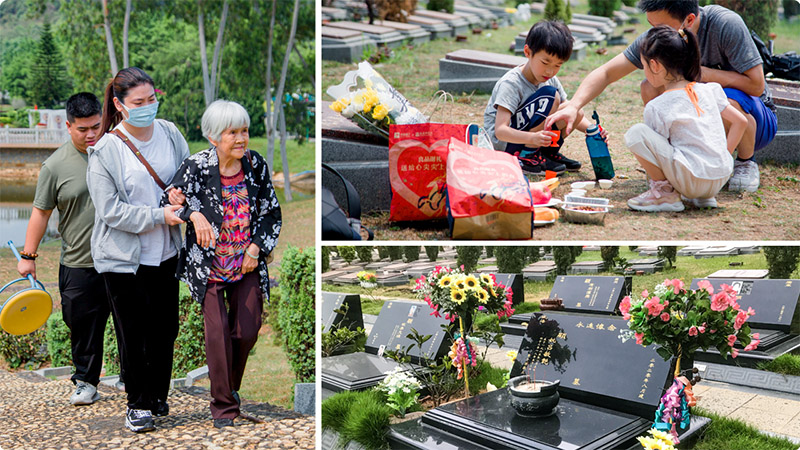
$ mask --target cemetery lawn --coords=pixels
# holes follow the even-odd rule
[[[297,139],[288,139],[286,143],[287,155],[291,173],[297,173],[315,169],[315,145],[314,141],[305,140],[301,145]],[[267,143],[268,141],[266,137],[250,138],[249,148],[257,152],[266,158],[267,154]],[[280,152],[279,140],[276,138],[275,145],[274,163],[275,167],[273,171],[277,173],[282,171],[282,163]],[[192,141],[188,142],[191,154],[207,149],[210,144],[206,141]]]
[[[574,224],[562,221],[533,231],[536,240],[592,240],[600,236],[609,240],[706,240],[711,236],[720,239],[751,240],[789,240],[800,233],[800,224],[795,213],[800,207],[800,183],[797,166],[761,165],[761,187],[756,193],[738,193],[722,190],[717,197],[720,208],[702,210],[688,206],[682,213],[662,213],[650,214],[629,210],[626,201],[647,189],[645,175],[631,153],[624,145],[624,134],[634,124],[642,121],[643,108],[639,92],[639,84],[644,78],[643,72],[637,71],[610,86],[583,110],[589,115],[596,109],[604,126],[610,132],[609,145],[617,174],[612,189],[595,191],[598,196],[609,198],[615,207],[605,218],[605,226]],[[470,49],[509,54],[509,46],[519,32],[528,30],[542,16],[534,14],[530,21],[469,36],[465,43],[442,38],[410,49],[395,49],[394,56],[372,66],[422,111],[433,95],[438,89],[438,61],[449,52],[460,49]],[[450,239],[446,221],[411,223],[390,223],[387,212],[370,214],[363,218],[363,224],[373,230],[378,240],[435,240]],[[431,117],[434,122],[483,124],[483,111],[489,99],[489,93],[453,93],[456,103]],[[623,51],[625,46],[608,47],[608,55],[596,54],[597,47],[589,47],[584,61],[567,61],[557,76],[570,97],[574,94],[581,80],[591,71]],[[563,199],[571,182],[594,179],[582,133],[577,133],[565,142],[563,152],[569,157],[580,160],[584,165],[580,172],[563,174],[553,196]],[[800,41],[800,27],[781,20],[773,29],[779,36],[775,43],[775,54],[797,49],[796,42]],[[322,61],[322,90],[340,83],[345,73],[356,68],[356,64]],[[632,26],[636,32],[623,35],[630,41],[650,26],[640,13],[640,24],[617,27],[615,33]],[[587,13],[589,4],[583,0],[573,13]],[[326,95],[324,100],[334,100]]]
[[[700,408],[693,408],[692,414],[711,418],[712,422],[695,445],[690,448],[694,450],[716,450],[720,449],[735,450],[795,450],[798,446],[787,439],[770,436],[761,433],[755,428],[740,421],[705,411]]]

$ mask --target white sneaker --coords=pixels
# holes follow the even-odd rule
[[[759,188],[760,182],[760,177],[758,165],[753,161],[742,161],[734,160],[734,172],[728,183],[728,189],[731,191],[741,191],[754,192]]]
[[[683,201],[687,202],[693,205],[697,208],[701,209],[706,208],[717,208],[718,204],[715,197],[705,198],[706,199],[694,198],[688,198],[682,195],[681,197]]]
[[[100,399],[100,395],[97,391],[96,387],[83,381],[78,380],[76,384],[76,389],[70,398],[70,402],[74,405],[89,405]]]

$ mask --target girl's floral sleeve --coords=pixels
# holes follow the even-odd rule
[[[260,155],[254,154],[253,159],[253,174],[259,181],[259,190],[257,196],[257,218],[255,219],[251,239],[261,250],[264,256],[268,255],[276,247],[282,224],[282,219],[280,206],[268,171],[268,167],[266,163]]]

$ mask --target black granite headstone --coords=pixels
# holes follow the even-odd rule
[[[550,294],[550,298],[561,298],[563,302],[565,311],[586,312],[614,314],[618,312],[618,307],[623,297],[631,292],[632,281],[630,277],[616,276],[557,276]]]
[[[364,328],[360,298],[359,294],[352,294],[329,292],[322,291],[322,307],[321,318],[324,332],[330,331],[331,327],[338,324],[342,327],[354,330],[359,327]],[[344,306],[346,310],[345,316],[339,312]]]
[[[385,302],[367,339],[365,346],[365,352],[382,356],[386,350],[396,350],[403,349],[414,342],[406,337],[414,328],[420,335],[433,335],[423,346],[421,356],[419,348],[415,346],[409,354],[413,360],[422,356],[439,358],[448,351],[448,336],[442,326],[451,323],[443,318],[430,315],[433,311],[426,303],[395,300]]]
[[[738,293],[738,303],[745,310],[751,306],[756,314],[748,319],[748,324],[753,328],[760,328],[777,330],[789,333],[792,321],[800,296],[800,280],[758,279],[735,279],[707,278],[717,292],[723,284],[731,285]],[[693,279],[691,285],[691,289],[697,289],[698,283],[701,279]]]
[[[504,285],[512,289],[512,302],[514,306],[524,302],[524,289],[523,278],[521,274],[494,273],[496,282]]]

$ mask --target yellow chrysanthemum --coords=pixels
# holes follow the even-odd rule
[[[493,283],[491,276],[487,274],[481,274],[480,277],[482,282],[489,285],[492,285]]]
[[[452,277],[448,275],[446,275],[440,279],[438,283],[440,287],[448,287],[451,285],[452,281]]]
[[[455,289],[451,291],[451,300],[457,304],[460,305],[466,300],[466,294],[463,290],[459,289]]]
[[[466,277],[465,277],[464,281],[466,285],[466,287],[470,289],[474,289],[478,287],[479,283],[478,279],[471,275],[470,275]]]
[[[353,102],[356,104],[363,105],[365,102],[365,91],[361,90],[363,91],[358,91],[354,97],[353,98]]]
[[[372,117],[376,120],[383,120],[389,112],[388,108],[382,104],[377,104],[372,111]]]
[[[511,350],[506,353],[506,355],[513,363],[516,359],[518,354],[518,352],[514,350]]]
[[[659,430],[654,429],[650,429],[649,432],[654,438],[669,442],[671,444],[673,444],[672,437],[670,434]]]
[[[349,99],[343,97],[334,102],[329,106],[330,108],[338,113],[341,113],[349,104]]]
[[[480,288],[477,292],[479,302],[485,304],[488,302],[488,294],[485,290],[481,289]]]

